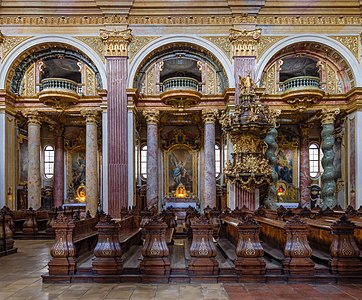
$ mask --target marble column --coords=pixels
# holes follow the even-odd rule
[[[41,135],[41,122],[39,113],[35,111],[28,111],[24,112],[24,116],[28,118],[28,207],[32,207],[34,209],[38,209],[41,205],[41,180],[40,157]]]
[[[108,212],[112,217],[120,217],[121,207],[128,207],[128,149],[127,145],[128,139],[127,96],[126,92],[128,71],[128,45],[132,38],[130,29],[121,31],[117,30],[101,30],[100,37],[104,43],[106,48],[106,54],[107,92],[107,108],[108,148]]]
[[[277,158],[276,153],[278,146],[276,139],[278,132],[276,128],[271,128],[273,129],[270,129],[267,135],[264,139],[265,143],[269,146],[268,147],[266,151],[266,156],[268,159],[270,167],[272,171],[272,181],[269,186],[268,194],[267,198],[264,202],[264,205],[268,208],[275,208],[276,204],[275,204],[277,197],[277,190],[276,186],[278,179],[278,174],[276,171],[277,162]]]
[[[215,121],[218,115],[218,111],[214,109],[209,110],[203,110],[202,115],[204,123],[204,191],[204,207],[210,206],[211,207],[216,207],[216,185],[215,162]]]
[[[250,30],[246,30],[238,31],[240,30],[231,29],[229,38],[232,44],[233,48],[234,71],[235,81],[235,103],[240,104],[239,94],[240,92],[239,84],[240,80],[239,77],[246,77],[249,72],[254,81],[256,81],[255,74],[256,60],[257,52],[257,48],[261,34],[261,29]]]
[[[300,194],[300,203],[302,207],[307,206],[310,202],[310,186],[311,182],[309,166],[309,135],[311,127],[307,124],[305,125],[301,125],[300,129],[301,133],[300,157],[300,182],[299,186]]]
[[[321,179],[322,183],[322,189],[321,196],[323,203],[323,208],[329,207],[332,208],[337,204],[335,195],[336,189],[335,177],[334,156],[335,156],[333,148],[335,140],[334,139],[334,122],[336,115],[338,115],[340,111],[339,109],[331,110],[323,109],[320,118],[321,118],[322,130],[321,134],[322,140],[322,146],[323,156],[322,160],[323,172]]]
[[[90,210],[91,216],[95,217],[98,207],[98,164],[97,159],[98,149],[97,124],[98,112],[95,110],[86,110],[82,112],[82,115],[86,117],[86,210]]]
[[[158,131],[159,111],[155,110],[142,111],[147,123],[147,189],[146,193],[147,203],[148,206],[158,205],[158,151]]]
[[[64,198],[64,135],[63,137],[64,130],[64,126],[50,126],[50,130],[53,132],[55,139],[54,165],[53,186],[53,207],[58,207],[62,206]]]

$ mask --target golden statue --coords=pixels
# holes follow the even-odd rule
[[[253,80],[251,76],[250,72],[248,72],[246,77],[239,76],[240,95],[251,95],[255,94],[255,91],[256,85]]]
[[[85,202],[86,200],[86,185],[85,187],[84,183],[81,183],[80,187],[79,185],[76,191],[76,200],[78,200],[80,202]]]
[[[178,198],[186,198],[188,196],[186,190],[185,186],[181,183],[177,186],[174,196]]]

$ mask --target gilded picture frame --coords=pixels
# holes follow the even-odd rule
[[[185,186],[188,196],[197,196],[198,192],[197,189],[198,185],[197,166],[197,151],[193,149],[187,145],[183,144],[176,144],[167,149],[164,153],[164,179],[165,177],[164,192],[165,196],[173,196],[176,190],[177,186],[181,183]]]

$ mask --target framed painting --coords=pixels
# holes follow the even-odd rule
[[[67,168],[66,174],[67,182],[67,196],[68,200],[74,200],[75,198],[77,189],[81,186],[86,184],[86,154],[85,147],[79,147],[72,150],[67,150],[67,164],[66,168]]]
[[[196,166],[197,162],[197,152],[186,145],[176,144],[168,149],[165,153],[164,160],[165,158],[165,172],[164,170],[165,178],[165,195],[170,196],[174,194],[178,186],[181,184],[185,187],[188,195],[197,195],[197,170]]]
[[[28,140],[27,136],[20,134],[19,133],[18,142],[18,163],[19,161],[18,168],[18,185],[24,185],[27,183],[28,171]]]

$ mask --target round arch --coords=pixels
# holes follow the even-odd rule
[[[337,41],[333,39],[326,36],[309,34],[302,34],[285,38],[279,41],[271,48],[269,48],[259,60],[256,66],[256,80],[260,80],[263,72],[266,66],[273,56],[281,50],[286,47],[293,44],[301,42],[316,42],[330,47],[334,49],[341,54],[341,55],[347,62],[350,66],[353,72],[354,77],[356,86],[362,86],[362,72],[360,69],[360,65],[352,53],[343,45]]]
[[[102,88],[107,90],[107,79],[105,70],[105,66],[101,59],[95,52],[90,50],[90,47],[85,44],[79,40],[68,36],[52,35],[42,35],[31,38],[23,42],[14,48],[12,52],[6,57],[2,67],[0,70],[0,89],[5,89],[8,74],[13,63],[23,52],[35,46],[46,43],[58,43],[67,44],[76,48],[88,56],[98,69],[100,76],[102,80]]]
[[[191,36],[179,35],[177,36],[173,35],[171,36],[164,36],[155,40],[154,40],[141,49],[134,58],[129,67],[129,75],[128,80],[127,87],[132,88],[135,79],[136,73],[140,65],[144,60],[151,52],[164,45],[173,43],[182,42],[193,44],[204,48],[214,54],[224,69],[228,79],[229,87],[235,87],[235,79],[233,73],[234,73],[232,64],[223,51],[215,45],[204,39],[196,36]]]

